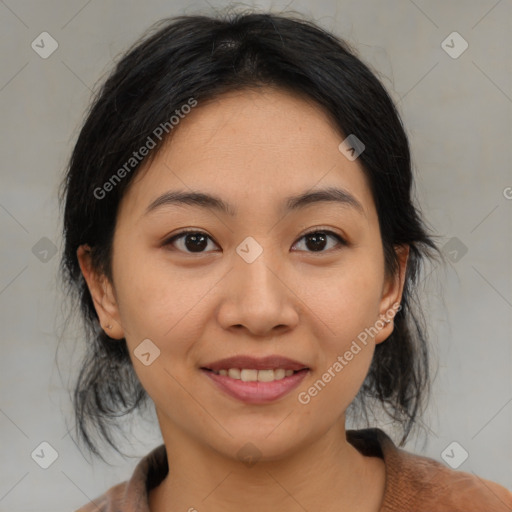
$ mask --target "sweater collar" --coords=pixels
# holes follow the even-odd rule
[[[123,500],[124,512],[149,512],[149,491],[160,484],[168,473],[168,464],[165,445],[161,444],[140,460],[126,485]],[[401,463],[400,451],[395,445],[389,436],[379,428],[369,428],[358,430],[346,430],[347,441],[351,444],[361,453],[366,456],[377,456],[384,460],[386,467],[386,479],[385,490],[381,510],[385,510],[390,504],[390,498],[396,490],[400,483],[397,479],[399,475]]]

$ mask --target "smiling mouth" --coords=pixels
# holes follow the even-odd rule
[[[296,370],[280,368],[274,369],[244,369],[234,368],[214,370],[203,367],[200,369],[218,389],[234,398],[247,404],[258,405],[267,404],[284,397],[297,387],[306,378],[310,371],[309,367]]]
[[[259,370],[253,369],[246,369],[234,368],[215,370],[207,368],[202,368],[202,369],[213,373],[216,375],[226,376],[232,379],[239,380],[246,382],[271,382],[281,380],[286,377],[290,377],[297,373],[307,371],[309,368],[304,368],[300,370],[282,369],[284,368],[272,369],[263,369]]]

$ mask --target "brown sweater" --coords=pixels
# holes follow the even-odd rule
[[[347,440],[363,454],[369,456],[378,456],[384,459],[386,470],[386,481],[384,497],[380,512],[512,512],[512,493],[502,486],[469,473],[451,469],[433,459],[410,453],[397,447],[384,431],[376,428],[359,430],[347,430]],[[78,510],[77,512],[150,512],[148,501],[148,491],[159,484],[168,473],[168,466],[165,445],[161,445],[147,455],[138,463],[130,480],[114,486],[104,494]]]

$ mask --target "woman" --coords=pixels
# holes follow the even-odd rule
[[[127,52],[97,95],[76,143],[63,185],[65,246],[61,271],[81,306],[88,336],[88,349],[74,394],[78,432],[92,453],[101,456],[93,435],[94,428],[115,448],[108,428],[118,416],[153,402],[164,443],[141,460],[132,476],[79,510],[122,512],[347,510],[360,512],[512,510],[512,494],[502,486],[400,449],[382,429],[346,430],[345,423],[350,410],[380,403],[403,433],[399,447],[404,444],[425,405],[429,387],[427,340],[420,310],[411,308],[422,260],[441,256],[411,199],[412,177],[408,142],[397,111],[381,83],[345,43],[311,23],[295,18],[266,14],[246,14],[222,18],[188,16],[170,19]]]

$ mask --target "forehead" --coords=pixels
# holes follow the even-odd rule
[[[141,216],[149,204],[158,196],[167,191],[199,191],[221,197],[234,206],[238,213],[252,206],[252,212],[262,208],[272,210],[282,206],[283,198],[322,188],[337,187],[349,191],[362,205],[368,219],[375,211],[367,179],[358,160],[350,161],[337,149],[344,137],[325,112],[312,101],[282,90],[263,89],[239,91],[222,95],[208,102],[200,103],[175,126],[172,135],[149,164],[140,169],[125,193],[121,206],[126,214]]]

